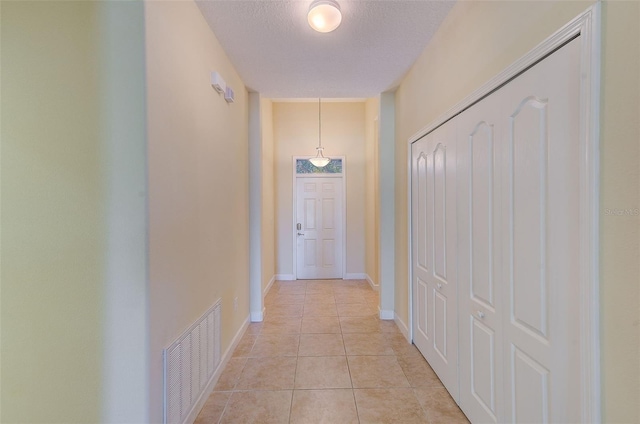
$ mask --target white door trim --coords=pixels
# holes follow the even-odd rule
[[[408,183],[407,187],[408,203],[408,248],[410,253],[412,244],[411,235],[411,144],[415,142],[502,86],[574,38],[580,37],[581,47],[581,71],[582,77],[580,93],[580,153],[581,209],[586,212],[581,216],[580,229],[582,249],[580,253],[580,321],[582,326],[580,331],[582,360],[581,378],[584,383],[581,388],[582,422],[601,422],[600,328],[599,263],[599,184],[600,65],[601,3],[597,2],[528,53],[428,125],[420,130],[408,139]],[[409,284],[409,331],[413,340],[412,254],[408,254]]]
[[[346,156],[332,156],[332,159],[342,159],[342,174],[297,174],[296,169],[296,161],[299,159],[309,159],[314,156],[293,156],[292,161],[292,170],[293,174],[292,181],[293,200],[292,207],[292,220],[291,224],[292,232],[292,251],[293,255],[292,260],[293,281],[297,279],[297,231],[295,231],[296,222],[297,192],[297,178],[319,177],[324,178],[340,178],[342,183],[342,205],[341,209],[343,230],[341,239],[342,247],[342,278],[344,279],[346,275],[346,235],[347,231],[346,214]]]

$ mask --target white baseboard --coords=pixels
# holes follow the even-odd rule
[[[379,284],[376,284],[368,274],[364,274],[366,275],[366,279],[370,285],[373,290],[378,291],[379,291]]]
[[[284,281],[291,281],[296,280],[296,277],[292,274],[276,274],[275,276],[275,280]]]
[[[255,312],[251,312],[250,315],[250,321],[253,322],[262,322],[264,318],[264,315],[266,308],[265,309],[264,306],[262,311]]]
[[[362,280],[366,279],[366,274],[364,273],[345,273],[343,279],[346,280]]]
[[[189,424],[194,422],[213,390],[221,374],[231,357],[233,352],[241,340],[249,325],[250,317],[247,317],[242,325],[234,337],[231,343],[222,356],[221,360],[216,370],[202,392],[199,399],[195,402],[193,407],[183,422],[183,424]]]
[[[394,320],[396,323],[401,332],[407,340],[411,343],[411,337],[409,333],[408,327],[397,314],[394,313]]]
[[[274,283],[276,279],[276,278],[275,274],[270,280],[266,287],[264,288],[263,292],[263,296],[266,296],[269,291]]]
[[[392,310],[383,310],[379,308],[379,318],[382,320],[393,320],[394,318],[394,311]]]

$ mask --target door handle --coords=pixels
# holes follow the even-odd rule
[[[305,234],[303,233],[298,232],[297,235],[300,236]]]
[[[484,319],[485,315],[482,311],[477,311],[477,314],[478,318],[483,319]]]
[[[437,283],[437,287],[440,291],[442,288],[442,284],[441,283]]]

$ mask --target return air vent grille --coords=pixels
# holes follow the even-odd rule
[[[221,361],[220,317],[221,313],[221,300],[218,300],[211,308],[163,352],[164,362],[164,424],[183,424],[198,401],[205,387],[214,374]]]

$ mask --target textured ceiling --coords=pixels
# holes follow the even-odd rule
[[[343,14],[342,24],[333,33],[319,34],[309,27],[306,16],[311,0],[197,0],[198,5],[208,23],[249,89],[271,98],[348,97],[353,98],[371,97],[395,87],[423,50],[452,6],[454,1],[411,0],[338,0]]]

